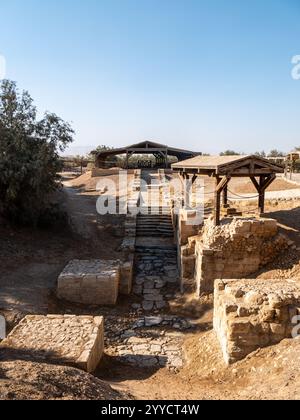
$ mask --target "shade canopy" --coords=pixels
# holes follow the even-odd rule
[[[158,159],[163,160],[167,165],[168,156],[176,157],[179,161],[194,157],[200,154],[192,151],[180,149],[172,147],[162,144],[150,141],[144,141],[139,143],[128,146],[121,148],[101,152],[96,155],[96,165],[101,168],[109,158],[114,156],[123,155],[127,155],[127,164],[130,157],[135,154],[142,155],[153,155]]]
[[[212,176],[217,175],[221,176],[225,175],[236,176],[257,176],[284,173],[284,169],[283,166],[276,164],[266,159],[253,155],[245,155],[243,156],[197,156],[190,159],[179,162],[172,165],[172,169],[176,171],[197,174],[209,175]]]
[[[223,203],[224,207],[228,207],[228,185],[232,177],[249,177],[257,191],[258,195],[259,207],[260,212],[264,214],[265,202],[265,191],[276,178],[276,174],[284,173],[284,167],[268,160],[254,155],[247,155],[243,156],[198,156],[172,165],[172,169],[179,172],[185,178],[193,177],[193,183],[199,175],[207,175],[215,178],[215,192],[214,215],[215,224],[220,225],[221,196],[223,193]]]

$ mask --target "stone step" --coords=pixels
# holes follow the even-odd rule
[[[173,232],[173,227],[172,225],[166,226],[162,226],[158,224],[147,225],[139,224],[137,226],[138,229],[143,230],[151,230],[149,231],[156,230],[169,230]]]
[[[148,223],[138,222],[137,225],[137,227],[141,228],[150,229],[154,229],[158,227],[159,227],[163,229],[172,229],[173,231],[173,225],[171,224],[157,222],[155,223]]]
[[[142,213],[138,215],[138,218],[142,219],[151,220],[155,219],[164,220],[172,220],[171,215],[167,214],[163,215],[164,214],[142,214]]]
[[[165,234],[171,234],[173,237],[174,233],[173,229],[159,229],[158,227],[155,227],[151,228],[137,228],[136,231],[138,233],[143,233],[147,236],[146,234],[150,234],[150,236],[155,233],[159,234],[162,236],[163,236],[165,232]]]
[[[170,207],[164,206],[166,207],[162,207],[154,204],[153,205],[147,206],[142,206],[143,210],[144,211],[150,213],[154,211],[165,212],[167,214],[171,213],[171,211]]]
[[[172,229],[168,230],[156,229],[141,229],[137,228],[137,229],[135,232],[135,233],[140,234],[142,234],[142,236],[152,236],[155,234],[159,235],[157,236],[162,236],[167,235],[174,236],[174,233]]]
[[[168,233],[154,232],[148,233],[150,232],[137,232],[137,237],[150,237],[148,236],[155,237],[160,237],[169,238],[173,238],[174,234],[172,233]]]
[[[141,220],[137,220],[137,224],[148,226],[154,226],[158,225],[169,226],[173,227],[173,224],[171,222],[158,220],[148,221]]]
[[[177,255],[175,252],[173,253],[172,254],[170,250],[168,253],[160,253],[154,254],[141,252],[137,252],[136,254],[138,258],[143,259],[147,259],[147,257],[152,256],[153,256],[156,258],[161,258],[168,259],[169,262],[174,261],[175,258],[177,261]]]
[[[137,219],[137,223],[152,224],[164,224],[173,225],[172,220],[170,219],[164,219],[156,217],[150,218],[142,218],[138,217]]]
[[[140,255],[147,255],[145,256],[154,255],[165,255],[169,258],[174,256],[177,255],[177,250],[172,247],[169,248],[161,249],[146,248],[148,249],[143,248],[143,249],[136,248],[136,253]]]

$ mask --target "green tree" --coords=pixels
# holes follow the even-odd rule
[[[273,150],[271,150],[269,154],[269,157],[285,157],[286,154],[282,152],[275,149]]]
[[[29,223],[37,223],[50,206],[49,197],[59,186],[59,179],[58,172],[61,168],[59,153],[65,150],[68,144],[73,141],[74,132],[70,125],[54,114],[47,112],[41,120],[37,120],[37,111],[28,92],[19,92],[15,83],[5,79],[0,86],[0,213],[16,222]]]
[[[230,150],[226,150],[225,152],[220,153],[220,156],[236,156],[240,155],[240,153]]]
[[[260,151],[262,152],[255,152],[255,154],[254,155],[262,158],[266,158],[266,154],[265,151]]]

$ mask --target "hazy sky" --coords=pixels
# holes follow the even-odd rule
[[[228,148],[246,152],[276,148],[288,151],[295,146],[300,146],[300,81],[292,78],[292,57],[300,54],[300,0],[9,0],[0,0],[0,54],[6,58],[6,77],[17,81],[20,88],[29,90],[41,111],[51,110],[74,124],[77,139],[68,153],[83,153],[100,144],[122,146],[146,139],[203,152],[216,153]]]

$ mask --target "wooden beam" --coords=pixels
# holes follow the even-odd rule
[[[273,175],[266,178],[262,186],[262,187],[265,191],[273,182],[274,180],[275,182],[276,176],[274,173]]]
[[[231,178],[229,175],[224,177],[223,177],[220,182],[220,177],[216,177],[217,180],[218,178],[217,187],[217,191],[222,192],[223,190],[228,184]]]
[[[214,216],[214,220],[215,226],[219,226],[220,224],[221,201],[221,195],[225,188],[227,189],[228,183],[229,183],[231,178],[230,176],[226,176],[221,179],[220,177],[216,176],[215,200]]]
[[[260,186],[255,177],[253,176],[250,177],[250,178],[258,193],[260,192]]]
[[[192,178],[192,183],[193,185],[196,181],[197,179],[198,178],[196,174],[194,174]]]
[[[266,177],[262,176],[260,178],[260,183],[259,200],[259,207],[260,213],[264,213],[265,205],[265,188],[264,190],[263,186],[265,182],[265,178]]]
[[[266,190],[272,183],[276,178],[276,175],[274,174],[268,177],[264,177],[262,176],[260,180],[260,186],[261,190],[259,200],[259,204],[260,212],[263,213],[264,213],[265,209],[265,192]]]
[[[228,205],[228,186],[225,186],[224,190],[223,191],[223,205],[226,206]]]
[[[216,183],[215,194],[215,198],[214,217],[214,222],[215,226],[219,226],[220,224],[220,218],[221,200],[221,192],[218,188],[218,187],[220,183],[220,178],[218,177],[216,177]]]

